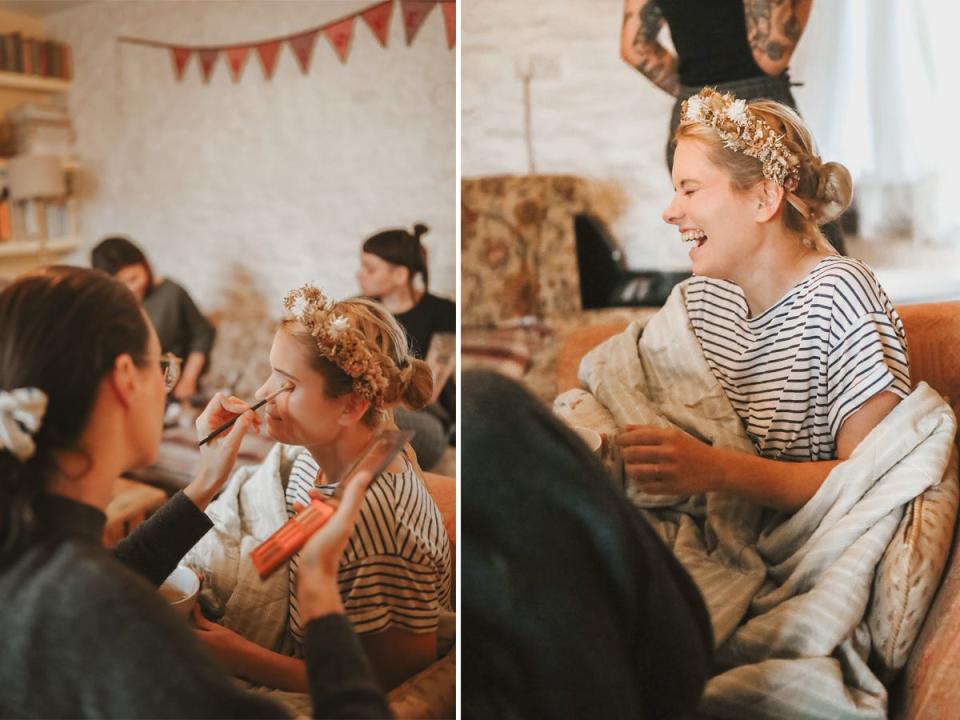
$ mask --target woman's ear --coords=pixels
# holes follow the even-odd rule
[[[129,407],[135,403],[140,379],[137,366],[129,354],[120,354],[115,360],[113,369],[107,379],[118,399],[123,405]]]
[[[352,425],[360,422],[370,406],[370,402],[361,398],[354,393],[350,393],[347,397],[347,401],[342,412],[339,420],[341,425]]]
[[[770,221],[781,209],[784,199],[785,193],[783,188],[771,180],[765,179],[756,186],[755,198],[757,203],[756,208],[755,221],[763,223]]]
[[[400,265],[395,265],[391,270],[392,278],[397,285],[406,286],[410,281],[410,271],[406,266]]]

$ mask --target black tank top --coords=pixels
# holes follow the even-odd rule
[[[678,73],[681,84],[691,87],[698,87],[765,75],[754,59],[747,39],[744,6],[743,0],[656,0],[668,25],[678,56]]]

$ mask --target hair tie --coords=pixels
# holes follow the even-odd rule
[[[28,460],[35,454],[36,446],[33,437],[39,430],[47,407],[48,398],[44,392],[36,388],[23,388],[10,391],[0,391],[0,450],[7,450],[23,463]]]

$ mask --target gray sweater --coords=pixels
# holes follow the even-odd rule
[[[144,299],[143,305],[157,332],[163,352],[171,352],[185,360],[194,351],[209,356],[213,344],[215,333],[213,326],[199,310],[186,290],[174,281],[167,279],[159,282]]]
[[[190,625],[172,611],[155,590],[189,548],[212,526],[208,518],[180,492],[110,553],[99,544],[106,518],[98,509],[60,497],[46,496],[36,510],[46,534],[12,562],[0,568],[0,636],[4,637],[0,659],[0,717],[184,717],[282,717],[285,711],[265,698],[241,690],[193,636]],[[310,622],[305,652],[317,717],[389,717],[389,710],[348,621],[341,615],[330,615]]]

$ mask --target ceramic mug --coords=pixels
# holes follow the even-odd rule
[[[200,588],[200,581],[193,569],[185,566],[178,566],[164,581],[159,588],[159,592],[177,613],[186,617],[190,616],[196,603]]]

